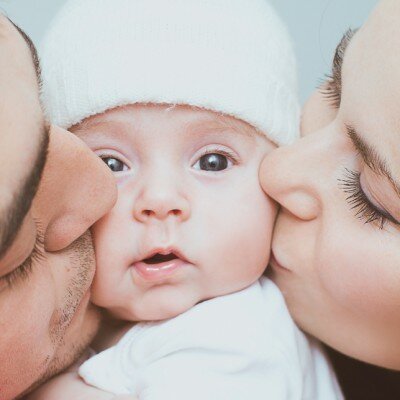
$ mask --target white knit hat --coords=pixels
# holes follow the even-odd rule
[[[69,0],[49,28],[43,44],[41,54],[43,79],[42,100],[49,121],[66,129],[88,117],[118,106],[137,103],[185,104],[219,112],[244,120],[263,132],[272,140],[279,144],[289,143],[298,136],[299,114],[295,58],[287,30],[267,0]]]

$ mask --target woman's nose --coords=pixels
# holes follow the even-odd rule
[[[321,206],[321,184],[323,184],[324,174],[324,163],[322,155],[325,150],[321,147],[323,139],[320,135],[319,139],[313,134],[299,140],[292,145],[279,148],[266,156],[261,165],[260,170],[260,180],[263,190],[276,201],[285,209],[298,218],[304,220],[311,220],[317,218],[320,212]]]
[[[35,213],[45,235],[45,246],[47,251],[58,251],[68,246],[90,228],[92,224],[102,217],[105,213],[109,211],[115,202],[117,192],[114,177],[102,161],[79,139],[71,133],[56,127],[52,127],[50,133],[50,141],[46,165],[34,206]]]
[[[143,186],[139,190],[139,194],[133,205],[133,211],[135,219],[143,223],[155,220],[165,220],[171,216],[182,222],[187,220],[190,215],[190,207],[189,202],[184,193],[184,185],[180,184],[177,178],[167,174],[162,174],[159,170],[155,169],[151,175],[146,175],[143,179]]]

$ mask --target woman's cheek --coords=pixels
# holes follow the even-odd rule
[[[386,257],[381,257],[373,239],[377,237],[372,226],[362,225],[360,221],[355,221],[361,224],[360,229],[354,230],[348,229],[346,235],[336,235],[336,240],[322,242],[319,251],[321,255],[319,262],[320,270],[319,278],[325,290],[333,300],[335,304],[356,315],[368,314],[377,310],[392,296],[394,285],[397,285],[396,294],[397,298],[400,302],[400,294],[397,295],[400,279],[394,284],[394,278],[392,264]]]

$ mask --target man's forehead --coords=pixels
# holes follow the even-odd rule
[[[0,76],[4,76],[4,71],[17,70],[20,74],[22,73],[24,78],[27,77],[35,76],[35,71],[29,68],[32,64],[32,55],[28,45],[21,34],[9,19],[0,13],[0,47],[2,56],[0,59],[0,63],[2,70],[0,70]]]
[[[0,45],[3,47],[10,48],[17,45],[18,47],[22,48],[22,41],[20,36],[17,30],[8,18],[0,12]]]
[[[28,175],[37,156],[39,144],[43,137],[44,123],[39,98],[39,89],[31,53],[27,43],[15,27],[4,15],[0,15],[0,144],[0,158],[2,162],[2,168],[0,172],[0,214],[9,204],[10,200],[15,194],[22,182]]]
[[[0,40],[10,35],[11,31],[11,24],[7,17],[0,12]]]

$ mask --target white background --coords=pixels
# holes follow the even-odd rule
[[[342,35],[347,28],[360,26],[376,4],[378,0],[270,0],[287,24],[292,34],[298,60],[300,83],[300,91],[301,99],[305,100],[325,74],[330,72],[331,59],[335,48]],[[36,44],[40,46],[40,41],[51,19],[66,0],[0,0],[0,6],[10,18],[28,33]]]

